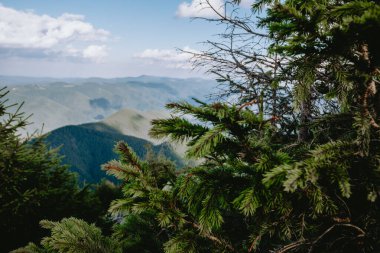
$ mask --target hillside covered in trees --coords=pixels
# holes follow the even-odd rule
[[[114,227],[108,230],[84,220],[74,214],[58,221],[46,216],[39,224],[51,234],[12,252],[162,252],[169,253],[248,252],[305,253],[328,252],[337,253],[380,252],[380,108],[379,104],[380,48],[376,36],[380,31],[380,2],[370,0],[317,1],[309,0],[288,0],[284,1],[258,0],[252,4],[252,16],[239,16],[238,7],[241,1],[226,1],[225,12],[220,12],[206,0],[206,6],[216,12],[216,18],[205,18],[210,22],[214,22],[226,28],[217,41],[207,41],[208,49],[201,52],[192,52],[195,66],[205,68],[218,79],[222,92],[210,103],[195,99],[193,103],[178,101],[165,105],[173,113],[170,118],[153,120],[150,135],[156,138],[167,138],[187,144],[187,156],[201,160],[199,165],[177,171],[171,162],[161,157],[151,156],[142,161],[124,141],[115,146],[120,160],[109,161],[102,169],[122,182],[122,192],[110,205],[108,212]],[[18,171],[11,169],[15,162],[0,166],[3,175],[17,171],[25,174],[25,167],[17,166]],[[7,124],[1,124],[2,133],[13,142],[20,143]],[[21,182],[0,190],[10,198]],[[49,157],[43,157],[48,172],[57,166]],[[21,159],[32,159],[27,151],[10,153]],[[28,196],[32,191],[25,191],[21,203],[30,203]],[[16,210],[30,210],[28,206],[19,209],[17,200],[13,202]],[[11,206],[2,201],[0,212]],[[11,177],[12,181],[30,177]],[[2,150],[11,150],[5,144]],[[13,228],[11,222],[6,228]],[[4,217],[13,215],[7,212]]]
[[[132,136],[124,135],[120,133],[116,130],[101,123],[88,123],[83,125],[71,126],[66,126],[55,130],[51,132],[46,136],[45,141],[47,145],[53,148],[59,148],[59,154],[63,156],[62,163],[70,165],[70,171],[78,173],[80,182],[93,183],[98,183],[105,178],[117,183],[115,177],[107,177],[105,172],[100,169],[103,164],[109,161],[118,158],[113,149],[115,143],[119,141],[124,141],[133,149],[140,158],[146,157],[148,148],[155,154],[164,156],[174,162],[179,169],[184,166],[183,160],[173,149],[168,143],[154,145],[150,142],[146,140]]]

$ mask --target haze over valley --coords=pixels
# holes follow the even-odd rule
[[[27,133],[43,129],[44,133],[66,125],[80,124],[100,121],[123,109],[129,109],[148,113],[151,120],[154,115],[159,117],[165,114],[165,103],[182,100],[190,101],[194,97],[206,101],[216,85],[216,81],[198,78],[185,79],[145,76],[107,79],[101,78],[68,78],[64,79],[50,78],[34,78],[22,77],[0,76],[0,86],[7,86],[10,91],[9,98],[9,103],[25,103],[22,110],[27,115],[32,115],[28,121],[34,122],[26,127]]]

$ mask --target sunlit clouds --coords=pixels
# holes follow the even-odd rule
[[[97,61],[107,56],[106,45],[104,44],[110,36],[109,32],[103,29],[95,28],[92,24],[85,21],[85,16],[65,13],[57,17],[53,17],[48,15],[38,15],[30,11],[17,10],[0,5],[0,49],[2,55],[22,57],[74,57]]]
[[[192,67],[190,61],[192,54],[198,51],[189,47],[185,47],[181,50],[169,49],[147,49],[140,53],[135,55],[136,58],[142,60],[147,64],[159,64],[164,67],[170,68],[187,69],[191,69]]]

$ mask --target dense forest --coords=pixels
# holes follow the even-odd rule
[[[63,155],[63,163],[71,165],[69,171],[77,172],[80,182],[93,183],[97,183],[106,178],[108,180],[117,184],[117,179],[106,175],[105,171],[100,170],[101,165],[110,160],[116,159],[118,155],[113,152],[113,147],[117,141],[123,141],[127,143],[141,159],[147,155],[147,149],[151,149],[153,153],[164,156],[169,159],[175,162],[176,166],[180,168],[184,166],[184,161],[176,154],[168,143],[154,145],[147,140],[126,135],[117,132],[117,130],[108,127],[101,123],[89,123],[87,124],[72,126],[66,126],[55,130],[46,135],[45,142],[53,148],[59,148],[59,154]]]
[[[206,41],[207,50],[193,53],[193,63],[217,77],[221,90],[212,104],[195,99],[194,103],[177,101],[166,105],[172,113],[172,118],[153,120],[150,136],[188,143],[187,155],[200,161],[198,165],[176,171],[172,162],[152,154],[141,160],[125,142],[118,142],[115,149],[120,158],[104,165],[103,170],[120,180],[121,192],[109,182],[94,188],[78,188],[72,175],[60,164],[55,151],[47,149],[40,141],[31,143],[20,140],[16,130],[25,123],[19,113],[10,116],[4,103],[0,104],[0,115],[9,115],[8,119],[0,124],[0,159],[1,186],[0,210],[2,247],[26,245],[12,252],[164,252],[168,253],[207,252],[380,252],[380,101],[379,97],[380,49],[376,36],[380,31],[380,2],[367,0],[339,1],[288,0],[284,1],[256,0],[251,11],[259,16],[239,16],[239,0],[226,2],[226,13],[220,13],[214,9],[219,18],[206,19],[226,27],[217,41]],[[107,188],[107,198],[101,198],[98,188]],[[44,232],[35,229],[37,218]],[[18,238],[20,242],[11,244],[12,238]],[[29,236],[29,245],[21,235]],[[89,207],[86,203],[99,203]],[[109,208],[104,206],[112,199]]]

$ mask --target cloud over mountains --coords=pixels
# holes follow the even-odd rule
[[[192,53],[197,53],[198,51],[189,47],[185,47],[181,50],[167,49],[147,49],[139,54],[135,55],[135,57],[142,60],[147,64],[160,64],[165,67],[179,69],[192,69],[192,65],[190,61],[191,57],[192,57]]]
[[[32,11],[23,11],[10,8],[0,5],[0,54],[4,56],[39,57],[69,57],[87,59],[96,61],[107,56],[106,46],[104,44],[111,34],[103,29],[95,28],[92,24],[85,21],[85,16],[65,13],[58,17],[54,17],[47,15],[40,15],[36,14]]]

